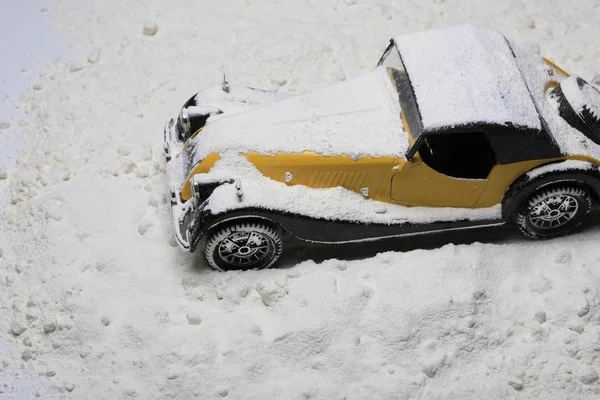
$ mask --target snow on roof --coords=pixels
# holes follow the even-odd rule
[[[449,28],[430,30],[398,36],[393,38],[399,50],[413,87],[421,115],[424,131],[430,131],[445,127],[471,123],[481,123],[504,124],[508,122],[520,127],[537,129],[541,128],[539,117],[510,47],[505,37],[495,30],[473,25],[462,25]]]

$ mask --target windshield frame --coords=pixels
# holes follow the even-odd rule
[[[382,66],[383,63],[389,54],[392,48],[395,47],[395,43],[394,43],[393,39],[390,39],[390,43],[389,44],[386,48],[384,52],[381,56],[377,64],[377,67]]]
[[[406,122],[409,132],[407,132],[413,140],[412,145],[405,155],[408,160],[412,159],[422,141],[421,138],[423,131],[423,127],[419,107],[409,75],[406,69],[400,53],[393,39],[392,39],[380,59],[377,65],[385,68],[398,95],[398,100],[401,110],[403,118]],[[397,55],[398,60],[390,60],[390,66],[384,65],[391,55]],[[396,53],[392,53],[395,49]]]

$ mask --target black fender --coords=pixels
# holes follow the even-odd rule
[[[188,234],[191,246],[189,251],[194,251],[201,239],[210,234],[224,224],[228,224],[240,220],[248,221],[249,220],[266,222],[279,227],[296,238],[305,242],[327,244],[337,244],[354,243],[417,235],[436,232],[502,225],[503,221],[499,219],[477,220],[443,221],[419,224],[405,222],[393,224],[373,223],[368,223],[356,221],[332,220],[317,218],[281,211],[253,208],[237,209],[215,215],[206,210],[198,209],[192,220]]]
[[[553,170],[531,177],[529,174],[536,171],[537,168],[543,168],[551,164],[547,164],[529,171],[517,179],[509,188],[505,194],[502,201],[502,216],[505,221],[509,223],[514,223],[516,212],[524,200],[540,189],[558,185],[562,185],[569,184],[585,188],[590,192],[592,198],[596,200],[600,198],[600,171],[598,167],[590,163],[588,168],[571,168],[563,170]]]

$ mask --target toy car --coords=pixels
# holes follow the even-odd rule
[[[186,251],[201,247],[210,266],[218,270],[266,268],[274,266],[282,252],[284,231],[304,241],[320,243],[348,243],[422,234],[427,232],[513,224],[531,238],[547,238],[571,232],[581,224],[600,193],[600,93],[595,86],[571,76],[551,62],[510,44],[499,32],[479,26],[463,25],[393,37],[373,72],[298,96],[229,85],[225,78],[222,86],[200,91],[185,103],[178,117],[167,122],[164,131],[164,146],[176,239]]]

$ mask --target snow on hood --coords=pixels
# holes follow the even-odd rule
[[[208,121],[210,122],[225,115],[229,115],[250,110],[271,103],[282,100],[292,95],[288,93],[271,92],[253,88],[241,86],[230,86],[228,92],[224,91],[221,86],[213,86],[201,91],[194,96],[195,106],[188,107],[188,110],[198,108],[199,114],[201,109],[205,110],[204,114],[209,114],[211,109],[217,109],[223,112],[223,114],[215,115],[211,116]]]
[[[445,127],[473,123],[487,123],[504,124],[508,122],[527,128],[541,129],[540,119],[508,42],[502,34],[491,29],[473,25],[461,25],[449,28],[429,30],[398,36],[393,39],[399,50],[413,87],[421,115],[424,130],[435,130]]]
[[[289,98],[245,112],[213,119],[190,143],[188,147],[193,165],[212,153],[223,153],[227,151],[269,153],[285,152],[301,153],[307,151],[325,155],[347,155],[353,158],[368,156],[402,156],[408,148],[408,135],[403,131],[397,94],[384,67],[348,81]]]

